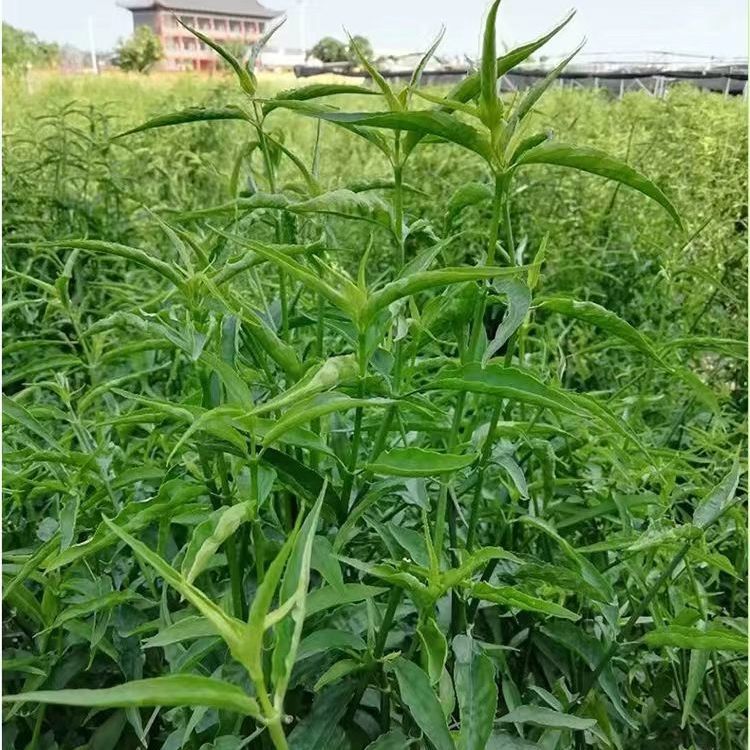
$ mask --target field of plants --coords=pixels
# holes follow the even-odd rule
[[[677,86],[665,98],[560,89],[553,74],[529,91],[497,97],[496,80],[541,48],[555,31],[503,55],[495,47],[495,1],[488,12],[480,67],[452,90],[424,88],[419,67],[408,86],[390,86],[365,59],[371,83],[282,81],[260,75],[219,48],[235,74],[217,77],[9,77],[5,80],[3,174],[3,749],[311,750],[740,750],[747,746],[747,164],[746,102]]]

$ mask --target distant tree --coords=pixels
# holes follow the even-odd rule
[[[355,51],[353,41],[357,46],[362,54],[367,60],[372,60],[374,56],[374,50],[369,40],[365,37],[358,35],[353,36],[351,41],[347,48],[347,55],[349,60],[354,63],[358,63],[358,57]]]
[[[347,48],[342,42],[332,37],[324,37],[309,51],[309,55],[326,63],[346,61],[348,59]]]
[[[130,38],[119,43],[115,53],[114,64],[126,71],[135,71],[141,73],[147,73],[163,56],[163,48],[160,40],[154,33],[150,27],[144,25],[138,27]]]
[[[59,48],[57,44],[41,42],[33,32],[23,31],[3,22],[2,27],[3,67],[9,71],[18,70],[29,66],[42,67],[53,67],[57,65],[59,57]]]

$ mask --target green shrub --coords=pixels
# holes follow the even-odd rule
[[[255,74],[219,47],[241,86],[233,98],[220,86],[198,107],[181,108],[195,83],[172,93],[178,108],[115,137],[107,110],[76,103],[42,115],[6,143],[5,560],[7,730],[32,747],[128,746],[137,742],[161,747],[426,748],[742,747],[745,740],[746,562],[743,395],[746,389],[741,208],[746,192],[738,111],[719,98],[678,91],[665,102],[552,92],[532,109],[555,78],[514,98],[496,97],[496,78],[542,46],[549,36],[497,58],[494,2],[488,18],[481,68],[446,94],[421,89],[418,69],[409,87],[395,91],[371,68],[375,89],[329,83],[258,95]],[[614,156],[576,144],[630,118],[631,125],[607,139]],[[116,709],[91,718],[55,704]],[[626,160],[663,179],[664,191]],[[191,123],[170,140],[163,127]]]

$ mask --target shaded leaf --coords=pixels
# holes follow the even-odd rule
[[[417,724],[437,750],[455,750],[455,746],[448,729],[441,705],[432,689],[428,675],[415,664],[400,657],[392,664],[398,683],[401,699],[411,714]]]
[[[452,644],[455,657],[454,678],[461,719],[460,740],[459,747],[463,750],[484,750],[492,730],[498,699],[498,692],[495,680],[495,670],[491,659],[480,650],[469,635],[456,635]]]

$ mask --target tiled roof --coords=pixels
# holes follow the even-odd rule
[[[255,0],[118,0],[118,5],[132,11],[141,10],[149,10],[159,8],[177,12],[211,13],[272,19],[280,15],[282,11],[271,10],[265,7]]]

